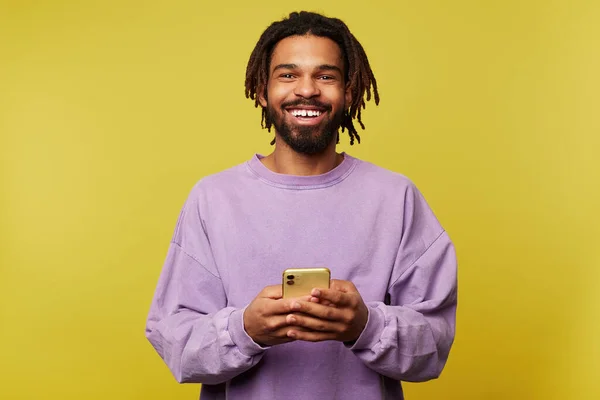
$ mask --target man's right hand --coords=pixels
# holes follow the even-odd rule
[[[245,331],[258,345],[269,346],[286,343],[295,340],[287,336],[290,326],[286,321],[286,316],[292,312],[291,305],[296,299],[283,299],[281,285],[266,286],[249,305],[245,310],[243,317]],[[301,300],[308,301],[311,296],[307,296]],[[295,331],[300,327],[294,327]]]

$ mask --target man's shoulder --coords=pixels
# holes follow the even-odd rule
[[[204,185],[210,186],[214,185],[218,186],[224,184],[229,184],[233,181],[249,177],[248,176],[247,160],[220,171],[207,175],[201,178],[198,183]]]
[[[359,168],[357,168],[357,178],[361,180],[364,184],[376,185],[382,188],[387,188],[395,190],[411,188],[415,188],[414,182],[407,176],[388,167],[381,166],[370,161],[360,159],[358,161]]]
[[[198,194],[204,192],[220,191],[237,187],[246,179],[250,176],[247,167],[247,161],[246,161],[220,171],[208,174],[201,177],[197,180],[193,186],[192,191]]]

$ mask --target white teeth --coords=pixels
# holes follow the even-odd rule
[[[321,111],[315,110],[297,109],[291,111],[292,115],[296,116],[296,117],[300,116],[305,117],[307,116],[312,117],[317,117],[321,115]]]

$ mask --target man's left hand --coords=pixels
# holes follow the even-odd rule
[[[287,315],[286,320],[288,324],[308,329],[308,331],[300,331],[292,328],[288,332],[288,336],[294,339],[315,342],[329,340],[335,340],[345,342],[353,342],[360,336],[367,322],[368,316],[368,310],[359,292],[352,282],[332,279],[330,289],[313,289],[311,301],[296,301],[291,305],[294,313]]]

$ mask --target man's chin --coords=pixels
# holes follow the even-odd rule
[[[313,135],[309,136],[305,133],[296,133],[289,136],[281,136],[281,139],[295,152],[308,155],[316,155],[325,152],[333,140],[333,138],[329,138],[326,133],[315,132]]]
[[[316,143],[328,140],[327,139],[327,134],[322,131],[311,131],[307,132],[297,131],[292,131],[285,136],[281,136],[288,140],[299,143]]]
[[[295,130],[291,132],[291,136],[290,137],[295,140],[305,140],[309,139],[313,140],[317,140],[325,136],[325,134],[322,130],[302,131]]]

